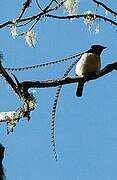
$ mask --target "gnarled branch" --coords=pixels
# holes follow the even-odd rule
[[[77,76],[73,77],[67,77],[59,79],[53,80],[37,81],[24,81],[20,83],[20,87],[23,87],[24,89],[35,88],[39,88],[54,87],[61,85],[69,84],[78,82],[83,81],[88,81],[97,79],[113,71],[113,70],[117,70],[117,62],[114,63],[110,64],[109,64],[102,69],[99,74],[93,75],[94,76],[80,77]]]

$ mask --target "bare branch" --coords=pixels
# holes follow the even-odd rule
[[[88,77],[90,76],[83,78],[85,77],[77,77],[79,76],[71,77],[67,77],[59,79],[54,80],[38,81],[23,81],[21,84],[20,82],[20,86],[24,88],[24,89],[35,88],[40,88],[55,87],[61,85],[69,84],[78,82],[83,80],[88,81],[97,79],[113,71],[113,70],[117,70],[117,62],[114,63],[110,64],[109,64],[104,68],[100,71],[100,73],[93,76]]]
[[[53,3],[54,2],[59,5],[59,3],[55,0],[51,0],[47,6],[43,9],[41,7],[38,1],[39,0],[36,0],[36,3],[39,9],[44,12],[48,10],[51,6]]]
[[[43,10],[40,5],[38,1],[39,0],[35,0],[38,7],[42,12]]]
[[[0,60],[0,73],[5,80],[11,87],[16,94],[17,94],[19,98],[23,100],[24,104],[23,107],[18,108],[16,111],[2,112],[0,112],[0,123],[2,122],[6,122],[7,124],[7,133],[12,132],[14,127],[16,126],[16,124],[21,118],[26,117],[27,117],[29,121],[30,117],[30,112],[34,110],[36,105],[36,102],[34,96],[29,93],[28,90],[27,88],[27,90],[22,87],[20,87],[20,84],[18,80],[15,75],[13,75],[16,82],[16,84],[14,81],[5,70],[2,65]]]
[[[25,3],[24,1],[22,9],[16,21],[18,22],[22,17],[27,8],[31,6],[30,5],[32,1],[33,0],[25,0]]]
[[[0,24],[0,29],[1,29],[8,26],[12,24],[12,21],[10,20],[6,22]]]
[[[106,10],[112,14],[116,16],[117,16],[117,12],[114,11],[103,3],[99,1],[95,0],[91,0],[94,2],[99,6],[100,5]]]
[[[68,19],[68,20],[78,18],[84,18],[87,16],[84,14],[77,15],[65,16],[59,16],[51,14],[49,13],[52,13],[58,9],[63,5],[66,0],[64,0],[59,3],[58,3],[55,1],[57,5],[56,5],[53,7],[49,9],[49,8],[53,1],[51,1],[51,3],[43,10],[41,12],[31,16],[24,18],[22,18],[23,15],[28,6],[27,7],[27,2],[25,5],[25,2],[21,12],[19,16],[16,20],[17,24],[17,27],[25,26],[27,24],[35,20],[37,21],[32,25],[32,29],[39,20],[41,18],[47,17],[52,18],[63,20]],[[96,14],[95,13],[95,17],[98,19],[101,19],[110,23],[113,25],[117,26],[117,22],[111,19],[104,16],[103,16]],[[14,21],[10,20],[4,23],[0,24],[0,29],[13,24],[13,22]],[[115,14],[116,15],[117,13],[113,11],[111,13]],[[107,6],[105,8],[109,10]],[[28,2],[29,2],[29,0],[25,1]]]
[[[86,15],[84,14],[78,15],[64,16],[60,16],[48,14],[44,15],[47,17],[56,18],[54,19],[59,19],[63,20],[68,19],[68,20],[78,18],[83,18],[84,17],[85,19]],[[107,18],[107,17],[95,14],[95,16],[97,19],[101,19],[110,23],[116,26],[117,26],[117,22],[114,21],[109,18]]]
[[[0,180],[4,180],[5,179],[4,170],[2,162],[3,161],[5,148],[1,143],[0,146]]]
[[[23,107],[18,108],[16,111],[0,112],[0,123],[5,122],[7,123],[7,133],[9,133],[13,131],[13,129],[16,125],[16,124],[20,119],[25,117],[29,119],[28,120],[30,119],[30,112],[34,110],[36,105],[36,102],[34,96],[29,93],[28,90],[24,89],[25,88],[20,87],[20,84],[18,80],[15,75],[13,75],[16,82],[16,84],[13,80],[1,65],[0,68],[0,72],[2,76],[7,82],[11,87],[16,94],[17,94],[19,98],[23,100],[24,104]]]
[[[117,26],[117,22],[114,21],[109,18],[103,17],[105,16],[97,15],[96,14],[96,18],[98,18],[104,20],[106,23],[106,21],[116,26]]]
[[[30,0],[26,0],[26,4],[25,2],[24,5],[20,14],[18,18],[16,19],[17,23],[23,23],[29,21],[29,22],[35,20],[37,20],[38,18],[38,20],[43,17],[44,17],[46,13],[54,12],[55,11],[63,5],[63,3],[67,0],[64,0],[59,3],[56,3],[58,4],[53,7],[53,8],[45,10],[46,11],[42,11],[42,12],[32,16],[25,18],[21,19],[21,18],[23,15],[25,11],[29,5],[28,3],[32,1]],[[10,20],[6,22],[0,24],[0,29],[1,29],[8,26],[13,24],[13,20]],[[21,27],[21,24],[20,25]]]
[[[19,23],[31,20],[34,20],[38,18],[39,20],[42,16],[43,17],[48,13],[56,11],[57,9],[61,7],[66,0],[61,1],[59,4],[58,4],[52,8],[50,9],[47,8],[47,7],[40,13],[26,18],[22,19],[18,22],[21,22]]]
[[[1,63],[1,60],[0,63],[0,73],[5,80],[11,87],[20,98],[18,90],[16,86],[16,85],[13,80],[6,71],[3,67]]]

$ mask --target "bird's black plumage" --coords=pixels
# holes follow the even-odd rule
[[[107,47],[99,45],[92,45],[90,49],[84,53],[88,52],[86,53],[94,53],[100,56],[101,52],[106,48],[107,48]]]

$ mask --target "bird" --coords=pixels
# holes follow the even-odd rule
[[[86,78],[85,77],[87,76],[94,75],[98,73],[99,73],[99,72],[101,68],[101,60],[100,56],[102,52],[106,47],[107,49],[107,47],[100,45],[92,45],[90,49],[81,54],[79,61],[77,62],[75,71],[77,76],[82,77]],[[83,90],[85,82],[84,81],[80,81],[78,84],[76,92],[76,96],[81,97],[83,93]]]

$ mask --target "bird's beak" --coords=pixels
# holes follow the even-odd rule
[[[103,49],[106,49],[108,47],[104,47],[103,45]]]

